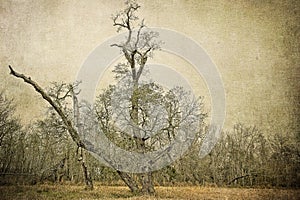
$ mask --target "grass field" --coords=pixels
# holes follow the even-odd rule
[[[84,190],[84,186],[72,185],[37,185],[35,186],[0,186],[0,200],[11,200],[15,199],[26,200],[42,200],[46,199],[77,200],[86,200],[105,199],[103,200],[115,199],[124,200],[122,199],[142,200],[146,199],[150,200],[159,199],[176,199],[199,200],[203,199],[208,200],[222,199],[235,200],[248,199],[250,200],[257,199],[268,200],[266,199],[287,200],[300,200],[300,190],[282,189],[254,189],[228,188],[206,187],[200,187],[196,186],[190,187],[156,187],[157,194],[153,197],[145,196],[133,196],[126,187],[118,186],[104,186],[96,185],[93,191]]]

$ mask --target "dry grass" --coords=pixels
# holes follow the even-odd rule
[[[236,200],[247,199],[251,200],[258,199],[263,199],[296,200],[300,199],[300,190],[280,189],[252,189],[230,188],[202,187],[156,187],[157,195],[153,197],[145,196],[133,196],[126,187],[118,186],[104,186],[96,185],[94,191],[88,191],[83,189],[83,186],[73,185],[38,185],[36,186],[0,186],[0,199],[3,200],[21,199],[26,200],[32,200],[39,199],[37,200],[51,199],[72,200],[70,199],[86,200],[105,199],[103,200],[116,199],[122,200],[124,199],[139,200],[139,199],[143,200],[166,199],[170,200],[171,199],[209,200],[221,199]]]

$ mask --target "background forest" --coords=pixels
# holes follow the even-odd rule
[[[285,137],[283,133],[278,133],[271,135],[267,135],[259,130],[259,127],[242,124],[236,124],[231,130],[222,134],[222,137],[211,153],[203,159],[198,158],[199,148],[201,144],[201,140],[195,142],[186,155],[181,158],[171,165],[154,173],[154,177],[155,185],[206,185],[215,184],[221,186],[256,186],[299,187],[299,170],[300,154],[299,135],[295,132],[293,137]],[[46,118],[23,127],[18,118],[14,117],[14,105],[13,101],[1,92],[0,105],[0,137],[0,153],[1,157],[0,166],[1,184],[34,184],[47,181],[55,182],[66,181],[70,181],[74,183],[79,183],[84,181],[82,170],[77,155],[77,147],[71,139],[59,118],[50,109]],[[90,171],[93,180],[110,185],[122,184],[118,175],[115,171],[101,164],[93,157],[88,154],[86,162]]]

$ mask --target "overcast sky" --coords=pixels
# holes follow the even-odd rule
[[[140,18],[145,18],[146,24],[150,27],[158,27],[170,29],[183,34],[196,41],[206,52],[218,69],[223,81],[226,95],[226,118],[225,127],[230,128],[235,123],[240,122],[249,125],[255,125],[267,132],[281,131],[293,126],[297,123],[296,113],[300,110],[295,108],[295,104],[299,101],[294,97],[298,96],[300,72],[299,65],[299,10],[300,6],[298,1],[269,1],[272,3],[263,3],[266,1],[223,1],[175,0],[169,1],[149,0],[140,2],[142,7],[139,13]],[[5,90],[8,95],[14,98],[17,105],[17,112],[23,122],[28,123],[43,115],[45,105],[42,100],[33,89],[21,81],[9,76],[8,64],[12,65],[16,71],[29,75],[44,87],[50,86],[50,83],[63,81],[70,82],[74,81],[81,66],[93,50],[102,43],[117,34],[115,29],[112,25],[111,15],[124,7],[123,1],[111,0],[65,1],[45,0],[41,1],[19,0],[8,1],[2,0],[0,4],[0,57],[1,65],[0,70],[1,90]],[[205,96],[208,111],[210,103],[209,91],[205,85],[205,81],[198,75],[190,64],[181,58],[162,52],[158,52],[150,63],[158,63],[170,67],[189,81],[194,91],[198,94]],[[102,84],[108,84],[111,80],[108,75],[102,79]]]

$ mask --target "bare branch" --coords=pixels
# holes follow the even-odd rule
[[[85,148],[85,146],[83,142],[81,140],[78,133],[74,127],[73,127],[72,123],[67,117],[64,113],[63,111],[51,98],[40,86],[29,77],[28,77],[13,70],[13,69],[9,64],[10,74],[18,78],[25,80],[23,81],[31,85],[43,98],[44,99],[52,106],[59,115],[63,121],[72,139],[77,145],[79,147]]]
[[[139,48],[138,47],[138,45],[140,38],[141,30],[145,27],[144,23],[144,19],[143,19],[139,27],[139,29],[137,33],[137,37],[135,45],[135,49]]]

